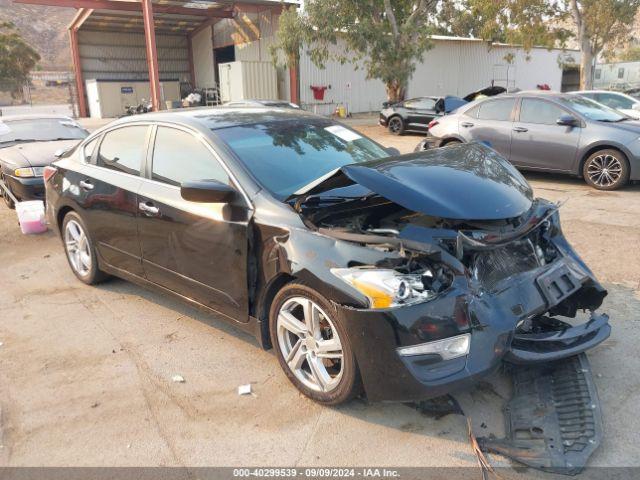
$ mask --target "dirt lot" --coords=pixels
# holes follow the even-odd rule
[[[96,287],[87,287],[75,279],[67,265],[59,239],[51,232],[38,236],[21,236],[13,212],[0,206],[0,442],[0,465],[23,466],[160,466],[326,465],[331,466],[476,466],[467,438],[465,417],[455,414],[436,420],[402,404],[366,404],[360,400],[339,408],[320,407],[298,394],[283,375],[273,354],[259,349],[254,340],[180,303],[117,279]],[[610,313],[614,329],[610,339],[589,354],[605,414],[605,442],[592,458],[592,466],[640,466],[637,448],[640,395],[640,359],[637,354],[640,337],[640,186],[613,193],[600,193],[585,186],[580,180],[544,175],[527,175],[538,195],[553,200],[568,199],[562,210],[563,227],[569,239],[611,292],[602,310]],[[498,375],[471,391],[456,396],[478,435],[502,434],[501,402],[509,395],[506,379]],[[375,125],[357,127],[387,145],[411,152],[419,136],[391,137]],[[238,397],[237,386],[252,382],[255,395]],[[508,465],[508,461],[493,455],[492,463]],[[185,383],[172,382],[173,374],[183,375]]]

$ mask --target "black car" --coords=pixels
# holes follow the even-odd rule
[[[607,315],[595,313],[607,293],[562,235],[557,205],[533,197],[532,190],[516,169],[489,148],[475,144],[391,157],[382,146],[333,120],[290,109],[218,109],[157,113],[119,120],[98,131],[45,170],[49,220],[61,234],[71,269],[80,280],[91,285],[113,275],[155,288],[213,313],[255,336],[264,348],[273,347],[285,374],[301,392],[320,403],[338,404],[364,392],[369,400],[410,400],[438,396],[482,379],[505,361],[526,364],[548,362],[580,353],[602,342],[610,333]],[[589,322],[573,326],[571,320],[581,308],[593,311]]]
[[[503,93],[507,90],[502,87],[490,87],[473,92],[462,98],[454,96],[436,97],[430,96],[414,98],[396,103],[385,102],[379,116],[379,124],[388,128],[392,134],[400,135],[407,131],[424,133],[428,131],[428,126],[433,120],[451,112],[465,104],[483,96],[491,96]]]
[[[44,184],[42,173],[45,166],[50,164],[55,158],[55,153],[71,147],[87,136],[88,132],[69,117],[55,116],[0,116],[0,178],[19,201],[44,199]],[[13,201],[3,188],[0,192],[6,204],[10,208],[15,207]]]

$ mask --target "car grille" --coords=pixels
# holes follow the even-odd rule
[[[493,291],[501,281],[513,275],[525,272],[534,269],[540,265],[532,244],[529,240],[515,241],[503,247],[478,253],[475,257],[472,269],[474,278],[481,283],[486,290]]]

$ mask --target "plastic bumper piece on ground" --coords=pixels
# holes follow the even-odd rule
[[[601,443],[603,432],[601,410],[589,363],[585,353],[541,366],[513,366],[514,395],[505,407],[506,437],[502,439],[488,438],[477,438],[482,450],[506,456],[531,467],[554,473],[573,475],[580,473],[584,468],[588,459]]]

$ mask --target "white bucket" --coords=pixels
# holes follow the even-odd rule
[[[47,229],[45,214],[44,201],[36,200],[32,201],[19,202],[15,204],[18,220],[23,234],[31,234],[42,233],[48,230]]]

